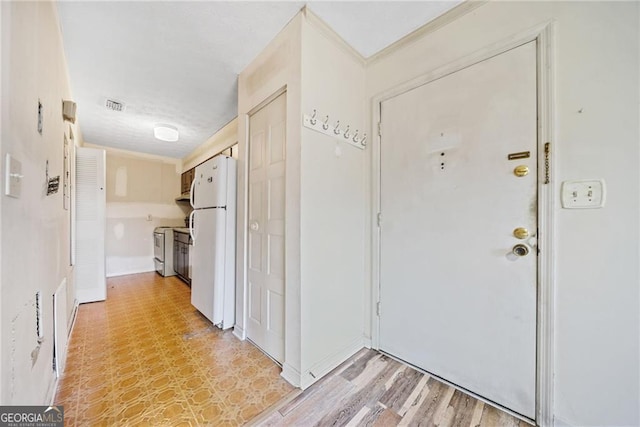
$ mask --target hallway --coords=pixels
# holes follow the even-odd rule
[[[54,404],[65,406],[65,425],[205,425],[228,426],[243,425],[295,389],[280,377],[280,368],[248,342],[239,341],[230,331],[224,332],[214,327],[190,305],[190,289],[176,277],[162,278],[153,272],[107,279],[108,295],[106,302],[84,304],[79,307],[75,326],[71,334],[65,371],[59,383]]]
[[[108,299],[104,302],[80,305],[70,341],[66,368],[58,387],[55,404],[64,406],[66,426],[106,425],[237,426],[246,424],[306,426],[317,425],[420,425],[425,424],[472,426],[527,426],[524,422],[374,351],[363,349],[324,378],[302,393],[280,378],[280,368],[254,346],[214,327],[191,306],[189,288],[176,277],[162,278],[156,272],[108,278]]]

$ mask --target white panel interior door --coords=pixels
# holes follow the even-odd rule
[[[382,102],[381,176],[380,349],[529,418],[535,418],[536,352],[537,187],[536,158],[536,43],[531,42]],[[518,240],[514,235],[514,229],[526,228],[532,237]],[[530,157],[508,161],[508,154],[529,151]],[[529,167],[529,175],[517,177],[513,170],[520,165]],[[520,243],[529,254],[516,256],[511,248]]]
[[[286,120],[286,94],[282,94],[251,117],[249,127],[249,200],[247,318],[247,337],[273,358],[282,363],[284,354],[284,272],[285,164]]]
[[[76,254],[75,279],[78,303],[82,303],[106,300],[105,256],[106,210],[105,181],[105,150],[82,147],[78,147],[76,151],[76,246]]]

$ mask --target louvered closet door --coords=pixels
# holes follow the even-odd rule
[[[75,279],[78,303],[106,300],[105,253],[106,202],[105,189],[105,151],[98,149],[78,147],[76,154],[76,254]]]

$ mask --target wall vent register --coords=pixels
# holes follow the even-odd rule
[[[107,109],[114,111],[120,112],[124,111],[125,106],[123,103],[110,99],[106,99],[105,101],[105,105]]]

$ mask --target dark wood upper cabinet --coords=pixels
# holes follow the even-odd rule
[[[181,192],[182,194],[186,194],[190,192],[191,185],[193,180],[195,176],[195,168],[193,168],[189,170],[182,173],[181,178]]]

